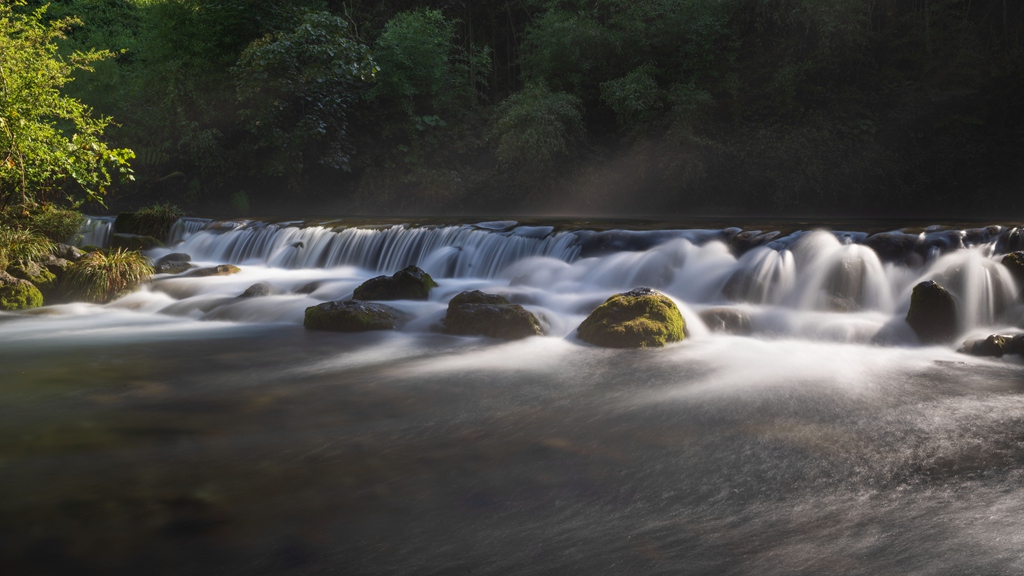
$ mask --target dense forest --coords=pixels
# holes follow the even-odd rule
[[[91,141],[118,170],[110,172],[111,186],[84,199],[123,209],[169,201],[195,213],[256,214],[509,213],[639,215],[664,214],[1013,215],[1024,208],[1024,3],[999,0],[75,0],[15,2],[12,14],[60,25],[54,59],[78,65],[62,92],[104,124]],[[56,129],[74,130],[65,117],[54,113]]]

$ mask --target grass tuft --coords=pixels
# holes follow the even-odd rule
[[[152,275],[154,271],[149,259],[138,252],[118,249],[107,252],[91,252],[68,268],[64,281],[64,286],[69,296],[75,299],[98,303],[105,303],[115,298],[124,292],[133,289]]]

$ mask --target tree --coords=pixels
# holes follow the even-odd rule
[[[233,70],[243,119],[255,137],[254,148],[270,152],[263,171],[272,175],[288,175],[294,184],[308,163],[316,163],[337,169],[349,170],[353,146],[348,130],[349,117],[362,99],[361,94],[375,78],[377,67],[367,46],[349,37],[348,26],[343,19],[326,12],[308,12],[292,31],[265,37],[252,43],[242,54]]]
[[[58,53],[57,43],[78,20],[69,17],[44,23],[45,7],[24,14],[15,9],[25,5],[23,0],[0,5],[0,200],[5,206],[16,198],[24,208],[38,201],[54,200],[61,193],[75,204],[90,201],[101,202],[107,187],[117,177],[130,177],[129,160],[135,156],[130,149],[109,147],[103,140],[103,132],[112,119],[106,117],[93,117],[91,109],[79,101],[62,94],[60,89],[70,81],[75,70],[91,71],[90,64],[111,56],[109,51],[77,51],[65,58]]]

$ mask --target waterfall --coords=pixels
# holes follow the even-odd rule
[[[95,246],[103,248],[108,247],[110,242],[110,238],[114,225],[115,217],[111,216],[86,216],[83,222],[76,237],[75,245],[79,247],[86,246]]]

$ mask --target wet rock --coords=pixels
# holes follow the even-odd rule
[[[354,300],[427,300],[431,288],[438,286],[428,274],[418,267],[410,266],[390,276],[379,276],[368,280],[355,289],[353,296]]]
[[[190,255],[183,253],[171,253],[159,258],[154,264],[155,273],[160,274],[180,274],[192,268]]]
[[[10,275],[5,272],[0,271],[0,310],[19,310],[38,307],[43,305],[43,296],[39,289],[30,282]]]
[[[1009,345],[1013,337],[993,334],[984,339],[965,341],[959,352],[976,356],[997,357],[1001,357],[1009,351]]]
[[[958,331],[958,322],[957,305],[951,293],[934,281],[926,281],[915,286],[912,293],[910,308],[906,317],[908,323],[923,343],[947,343],[953,340]]]
[[[236,266],[228,264],[223,264],[214,267],[206,268],[201,268],[193,270],[185,275],[187,277],[202,277],[223,276],[227,276],[239,273],[242,270]]]
[[[121,248],[127,250],[147,250],[165,246],[160,240],[151,236],[138,235],[134,234],[115,233],[111,235],[110,246],[113,249]]]
[[[304,325],[306,329],[343,332],[356,332],[395,329],[399,323],[404,320],[404,315],[396,309],[386,305],[354,300],[328,302],[311,307],[305,309]]]
[[[53,251],[53,255],[58,258],[61,258],[73,262],[78,260],[85,256],[86,252],[74,246],[66,244],[57,244]]]
[[[577,329],[577,335],[581,340],[598,346],[617,348],[642,348],[663,346],[668,343],[682,341],[685,337],[685,321],[675,304],[666,296],[649,288],[637,288],[628,292],[612,296],[589,315]]]
[[[277,294],[278,292],[274,287],[269,284],[260,282],[262,283],[257,283],[247,288],[243,293],[238,296],[241,298],[249,298],[262,297]]]
[[[895,231],[878,233],[868,237],[864,242],[866,246],[870,247],[882,261],[910,264],[916,264],[922,260],[921,256],[915,252],[921,240],[918,235]]]
[[[1017,284],[1022,290],[1021,294],[1024,294],[1024,251],[1017,251],[1006,255],[1001,260],[1002,265],[1008,269]]]
[[[1005,348],[1005,353],[1009,354],[1024,355],[1024,334],[1018,334],[1013,336],[1010,339]]]
[[[538,318],[518,304],[512,304],[505,298],[499,295],[487,294],[480,291],[468,291],[459,294],[450,301],[444,322],[444,332],[451,335],[484,336],[503,339],[518,339],[542,334]]]
[[[296,293],[301,294],[311,294],[320,288],[324,283],[323,281],[316,280],[318,281],[312,281],[300,287],[296,291]]]
[[[57,276],[41,263],[28,261],[21,261],[13,264],[7,268],[7,272],[12,276],[30,282],[46,297],[55,294],[57,286]]]
[[[741,311],[733,308],[720,307],[716,308],[707,309],[699,313],[700,318],[708,327],[712,332],[724,332],[741,335],[748,335],[752,333],[752,329],[750,319],[748,315]]]

